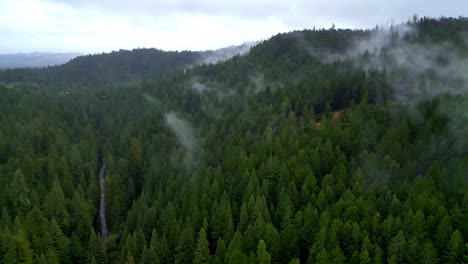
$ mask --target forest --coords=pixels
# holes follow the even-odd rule
[[[468,18],[415,18],[403,24],[362,30],[340,29],[313,29],[283,33],[253,45],[247,53],[208,61],[202,57],[216,52],[169,52],[153,49],[140,49],[79,57],[63,65],[44,68],[0,70],[0,263],[68,264],[77,263],[104,264],[123,263],[228,264],[307,264],[324,263],[339,264],[468,263]]]

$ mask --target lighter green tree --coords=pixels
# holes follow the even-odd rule
[[[196,264],[202,264],[209,263],[210,257],[209,247],[209,243],[206,237],[206,233],[204,229],[202,228],[201,227],[199,234],[197,242],[196,249],[194,253],[195,257],[193,263]]]

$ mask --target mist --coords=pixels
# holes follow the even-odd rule
[[[212,90],[208,86],[198,81],[199,80],[192,79],[191,83],[190,88],[200,93],[201,93]]]
[[[348,49],[343,53],[321,51],[320,55],[314,49],[300,41],[309,54],[318,58],[324,63],[331,63],[346,60],[353,60],[357,67],[361,67],[368,71],[373,69],[386,70],[391,81],[393,99],[400,102],[411,101],[418,101],[424,99],[430,99],[444,93],[455,94],[462,94],[468,92],[468,66],[468,58],[454,44],[450,42],[419,44],[412,40],[417,39],[419,32],[415,25],[403,24],[384,28],[377,28],[371,31],[367,37],[353,41]],[[463,45],[467,45],[468,41],[465,36]]]
[[[456,44],[452,39],[422,41],[416,24],[408,24],[372,29],[366,36],[353,40],[347,49],[342,52],[337,52],[318,50],[308,43],[302,33],[297,34],[298,43],[309,55],[314,57],[324,64],[340,62],[350,63],[354,67],[366,71],[369,77],[370,72],[374,70],[385,71],[387,84],[390,85],[390,99],[398,104],[396,108],[410,111],[412,125],[416,127],[421,126],[430,120],[438,120],[446,118],[438,133],[431,135],[426,144],[419,142],[414,144],[421,144],[421,155],[429,159],[441,159],[448,153],[455,153],[462,158],[466,153],[467,145],[466,141],[468,113],[466,103],[466,96],[468,92],[468,55],[464,51],[468,45],[468,34],[459,34]],[[392,175],[401,174],[403,169],[394,161],[378,158],[375,152],[366,152],[357,161],[361,169],[359,173],[366,174],[367,184],[375,186],[388,186]],[[376,139],[376,135],[370,131],[375,131],[375,124],[365,121],[365,126],[361,133],[371,141]],[[415,170],[418,176],[426,177],[427,171],[431,164],[417,164]],[[396,123],[400,122],[400,115],[397,110],[390,118]],[[463,166],[459,165],[459,170],[463,170]],[[382,91],[389,87],[381,87]]]
[[[237,55],[241,55],[240,56],[248,54],[251,48],[257,44],[259,43],[257,42],[247,42],[237,46],[231,46],[219,49],[212,51],[207,51],[199,62],[198,64],[216,64],[216,63],[224,61],[233,57]]]
[[[170,112],[165,115],[165,119],[167,124],[169,128],[173,131],[181,145],[185,148],[190,155],[193,153],[195,142],[195,137],[193,129],[191,124],[187,121],[183,119],[178,117],[174,112]]]

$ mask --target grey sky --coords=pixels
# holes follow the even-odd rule
[[[231,1],[213,0],[167,0],[163,1],[145,0],[0,0],[0,53],[41,51],[58,52],[83,52],[88,53],[106,52],[122,48],[153,47],[169,50],[199,50],[212,49],[245,42],[265,39],[277,33],[296,29],[330,27],[332,23],[341,28],[367,27],[405,21],[413,15],[438,17],[468,15],[468,0],[462,0],[338,0],[235,0]]]

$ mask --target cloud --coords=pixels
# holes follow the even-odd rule
[[[196,91],[200,93],[211,90],[208,86],[194,79],[195,80],[192,80],[190,88],[191,88]]]
[[[339,51],[321,47],[317,48],[310,42],[306,41],[305,33],[300,31],[294,32],[294,36],[299,44],[308,54],[317,58],[323,63],[330,63],[341,60],[352,59],[355,66],[360,67],[368,71],[374,69],[385,69],[391,78],[391,85],[393,89],[393,98],[400,101],[429,99],[444,93],[461,94],[468,92],[467,86],[468,82],[468,57],[461,52],[453,43],[446,42],[438,43],[428,43],[424,44],[407,40],[418,38],[418,29],[416,25],[405,23],[388,27],[375,28],[360,37],[349,39],[350,43],[345,50]],[[468,33],[464,32],[460,35],[464,40],[464,46],[468,45]]]
[[[194,133],[192,127],[189,122],[185,120],[178,117],[175,113],[171,112],[165,115],[167,124],[176,135],[183,147],[187,149],[188,151],[192,151],[194,146],[195,138]]]
[[[270,0],[259,0],[255,1],[247,0],[226,1],[210,0],[183,0],[163,1],[141,0],[47,0],[52,2],[70,5],[77,8],[90,7],[110,12],[138,14],[151,14],[157,16],[175,13],[183,13],[213,16],[227,16],[250,20],[262,20],[274,18],[278,18],[288,26],[296,27],[313,26],[311,22],[318,26],[327,26],[334,22],[338,24],[347,24],[351,26],[372,26],[394,19],[401,21],[406,19],[416,13],[425,16],[456,16],[463,15],[468,9],[468,3],[463,0],[453,0],[449,3],[436,0],[414,0],[410,1],[404,0],[385,1],[375,0],[313,0],[294,0],[290,1]]]
[[[199,50],[216,49],[233,45],[239,45],[245,42],[266,39],[277,33],[290,31],[295,29],[331,27],[332,23],[341,28],[371,27],[394,20],[398,22],[404,21],[416,13],[422,16],[459,16],[468,11],[468,2],[464,0],[454,0],[449,3],[435,0],[397,0],[391,1],[365,0],[293,0],[289,1],[269,0],[252,1],[248,0],[226,1],[210,0],[177,0],[169,1],[133,0],[2,0],[0,27],[2,38],[0,45],[0,53],[13,52],[47,51],[60,52],[106,52],[123,48],[154,47],[169,50]]]
[[[168,50],[212,50],[232,45],[238,45],[252,40],[265,39],[276,33],[291,30],[274,18],[260,21],[247,21],[240,18],[219,14],[206,15],[194,12],[171,11],[160,15],[139,9],[115,12],[89,4],[75,5],[60,2],[37,0],[5,0],[0,11],[0,30],[3,34],[1,38],[9,40],[0,42],[0,53],[27,52],[33,51],[54,52],[83,52],[92,53],[107,52],[120,49],[129,49],[141,47],[153,47]]]
[[[195,146],[196,140],[192,125],[188,121],[178,117],[174,112],[170,112],[165,115],[165,119],[168,126],[175,134],[180,143],[185,150],[184,159],[184,163],[187,167],[192,168],[197,162],[195,154],[196,154]]]
[[[247,42],[237,46],[231,46],[211,51],[207,51],[204,55],[200,62],[197,64],[208,64],[212,63],[213,64],[224,61],[233,57],[237,55],[244,55],[248,53],[250,51],[251,47],[255,46],[258,42]]]

